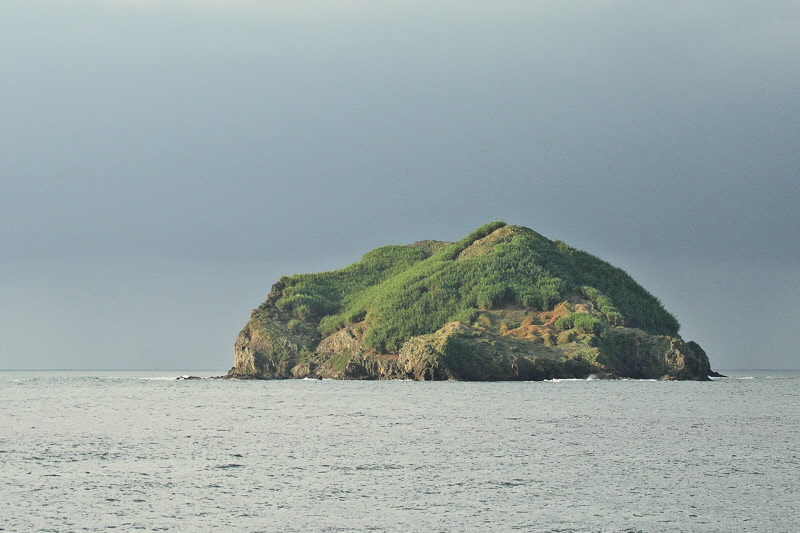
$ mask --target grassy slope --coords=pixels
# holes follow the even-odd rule
[[[529,309],[547,310],[559,302],[575,297],[588,297],[605,313],[609,322],[639,328],[654,334],[677,334],[679,324],[660,302],[623,271],[587,253],[576,250],[558,241],[551,241],[526,228],[494,222],[477,229],[458,243],[420,246],[386,246],[365,254],[361,261],[336,271],[312,274],[298,274],[280,279],[286,286],[276,306],[306,324],[313,324],[324,337],[348,324],[364,320],[368,329],[364,343],[379,352],[396,352],[409,337],[435,332],[447,322],[460,321],[469,324],[484,310],[511,305]]]

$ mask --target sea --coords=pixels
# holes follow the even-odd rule
[[[247,532],[370,531],[544,531],[562,532],[741,531],[800,532],[800,372],[732,371],[711,382],[567,380],[503,383],[298,380],[275,381],[175,380],[182,373],[208,377],[223,372],[0,372],[0,531],[240,531]]]

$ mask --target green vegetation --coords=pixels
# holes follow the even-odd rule
[[[348,350],[344,350],[340,353],[335,355],[333,359],[333,364],[334,368],[338,371],[344,371],[347,366],[350,362],[352,358],[352,353]]]
[[[613,305],[610,299],[595,288],[587,286],[584,286],[582,289],[584,296],[590,299],[604,316],[608,323],[619,326],[623,324],[624,320],[623,316]],[[677,322],[676,324],[676,332],[677,330]]]
[[[447,323],[457,321],[478,326],[492,324],[485,311],[507,306],[543,311],[552,309],[557,303],[571,299],[590,300],[603,320],[588,313],[574,313],[558,319],[555,326],[559,331],[574,330],[579,333],[601,336],[610,325],[623,325],[656,334],[676,335],[679,327],[677,320],[662,307],[661,303],[623,271],[587,253],[572,248],[559,241],[551,241],[529,229],[494,221],[478,229],[456,243],[437,243],[428,240],[417,246],[385,246],[365,254],[359,262],[336,271],[312,274],[300,274],[281,278],[284,287],[274,306],[295,319],[287,326],[294,332],[316,329],[320,336],[327,336],[349,324],[364,321],[366,330],[364,344],[375,351],[395,353],[410,337],[432,333]]]
[[[558,331],[575,330],[581,333],[602,336],[608,328],[608,325],[596,317],[585,313],[577,313],[573,312],[566,316],[560,317],[555,321],[555,326]]]

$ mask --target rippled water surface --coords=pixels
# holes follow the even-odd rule
[[[2,372],[0,382],[0,531],[200,530],[249,531],[800,531],[797,507],[800,497],[800,373],[741,373],[709,383],[628,381],[571,381],[528,383],[468,383],[174,380],[172,373],[48,373]]]

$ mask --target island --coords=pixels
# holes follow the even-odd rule
[[[234,366],[225,377],[232,379],[275,379],[300,378],[488,381],[607,378],[678,380],[708,380],[713,373],[707,355],[697,343],[681,339],[678,320],[652,295],[623,270],[558,240],[551,240],[528,228],[497,221],[483,226],[456,243],[428,240],[406,245],[383,246],[367,253],[357,262],[336,271],[282,276],[236,338]]]

